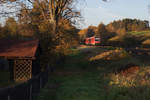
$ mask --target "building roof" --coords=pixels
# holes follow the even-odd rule
[[[38,42],[40,41],[36,40],[11,40],[1,39],[0,42],[0,56],[3,57],[18,57],[22,58],[22,57],[26,58],[30,57],[34,57],[37,49],[38,47]]]

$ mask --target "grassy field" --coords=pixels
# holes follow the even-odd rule
[[[129,32],[129,34],[135,36],[137,38],[139,39],[137,40],[141,40],[142,44],[141,42],[141,47],[145,47],[146,49],[146,47],[150,48],[150,31],[148,30],[146,31],[133,32]]]
[[[53,73],[50,73],[50,77],[47,86],[43,89],[39,95],[38,100],[149,100],[150,98],[150,80],[150,70],[149,66],[150,64],[148,60],[149,58],[141,56],[132,56],[130,55],[121,48],[97,48],[91,47],[93,48],[88,48],[84,47],[86,48],[81,48],[77,50],[76,50],[66,58],[66,61],[64,65],[59,65]],[[118,71],[118,70],[129,64],[133,64],[139,67],[138,72],[130,73],[125,75]]]
[[[148,30],[146,31],[138,31],[140,32],[134,31],[128,33],[134,35],[139,35],[150,34],[150,31]]]

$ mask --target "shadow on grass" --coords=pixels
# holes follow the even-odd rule
[[[149,96],[150,91],[150,87],[146,86],[132,87],[118,87],[120,86],[116,87],[118,86],[113,86],[112,88],[111,86],[107,94],[107,99],[104,100],[149,100],[150,98],[150,94]]]
[[[14,83],[11,79],[10,81],[10,72],[8,71],[0,71],[0,88],[2,88],[12,85],[16,84],[15,83],[15,81]]]

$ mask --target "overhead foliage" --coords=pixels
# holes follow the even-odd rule
[[[37,0],[32,2],[31,0],[30,2],[32,5],[34,9],[38,9],[40,14],[44,21],[48,21],[46,22],[53,24],[53,30],[55,34],[57,34],[59,30],[58,29],[58,24],[61,19],[63,19],[65,22],[65,20],[69,20],[70,22],[75,23],[78,17],[79,19],[80,15],[80,12],[76,10],[74,6],[74,2],[76,2],[76,0]],[[32,14],[38,14],[36,13],[38,12],[34,13]]]

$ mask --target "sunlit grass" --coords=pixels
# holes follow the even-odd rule
[[[135,35],[139,35],[150,34],[150,31],[148,30],[146,31],[140,31],[136,32],[138,31],[127,32],[130,34]]]
[[[143,42],[142,44],[146,45],[150,45],[150,39],[148,39],[144,41]]]
[[[114,50],[108,50],[97,55],[90,58],[90,61],[100,60],[104,59],[102,60],[119,60],[120,59],[129,57],[129,56],[126,51],[121,48],[118,48]]]
[[[150,39],[146,39],[146,40],[142,42],[142,47],[145,47],[150,48]]]

